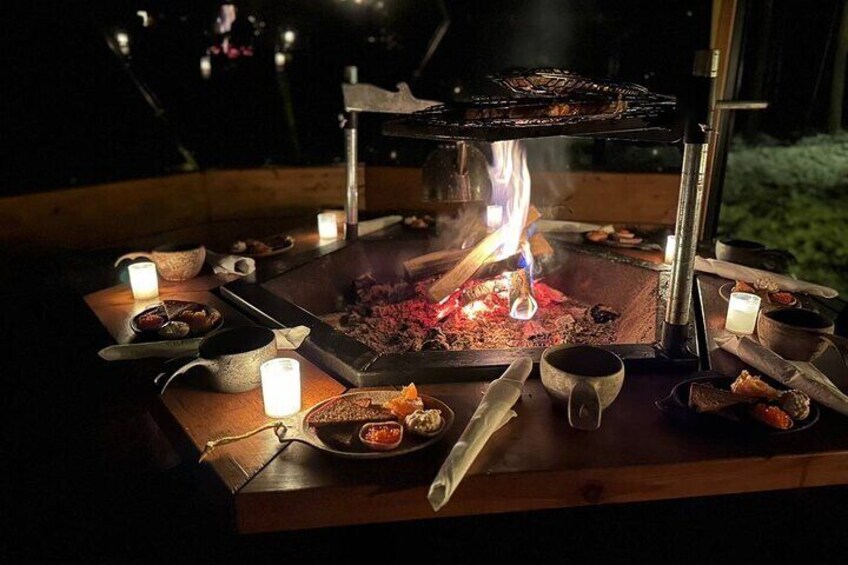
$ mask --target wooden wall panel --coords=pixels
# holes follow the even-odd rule
[[[273,218],[302,214],[324,207],[344,207],[345,168],[337,166],[309,168],[271,168],[211,171],[109,184],[0,199],[0,243],[21,247],[54,246],[72,248],[95,248],[155,239],[161,234],[191,232],[193,227],[212,225],[219,222]],[[674,224],[679,176],[663,174],[623,174],[586,172],[582,173],[533,173],[533,201],[548,218],[631,224]],[[360,208],[377,213],[402,210],[454,211],[460,205],[423,202],[420,168],[360,167]]]
[[[544,214],[546,218],[608,223],[646,224],[653,225],[674,224],[679,190],[679,174],[575,172],[531,172],[532,190],[532,201]],[[404,209],[416,209],[434,211],[448,211],[456,209],[457,205],[427,203],[422,200],[421,170],[416,168],[367,167],[365,180],[368,190],[368,210],[377,212]]]

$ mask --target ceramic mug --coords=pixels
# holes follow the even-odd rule
[[[205,385],[215,391],[227,393],[236,393],[248,391],[257,388],[261,382],[260,366],[265,362],[278,356],[274,331],[260,326],[242,326],[219,331],[208,335],[200,343],[197,357],[170,374],[161,385],[160,394],[164,392],[168,385],[176,378],[195,366],[204,366],[207,370]],[[167,373],[161,373],[155,381],[158,385]]]
[[[204,246],[199,244],[167,244],[156,247],[149,252],[139,251],[124,254],[115,261],[115,267],[125,259],[132,260],[143,257],[151,260],[157,265],[157,270],[162,278],[169,281],[181,281],[190,279],[198,275],[204,264],[206,257],[206,251]]]
[[[790,264],[797,261],[791,253],[777,249],[769,249],[761,243],[754,241],[739,239],[723,238],[717,240],[715,246],[715,257],[720,260],[757,268],[765,268],[777,272],[785,272]]]
[[[834,325],[831,321],[815,311],[797,308],[775,309],[761,312],[757,322],[757,335],[762,344],[787,360],[810,362],[821,355],[828,346],[833,345],[848,365],[848,339],[834,335]]]
[[[602,348],[592,346],[567,344],[547,348],[541,355],[541,380],[554,405],[567,408],[569,424],[573,427],[586,430],[594,430],[600,427],[602,413],[617,397],[623,385],[625,373],[623,362],[619,356]]]

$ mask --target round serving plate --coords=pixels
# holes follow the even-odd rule
[[[764,304],[775,307],[782,308],[796,308],[800,307],[800,302],[795,293],[791,293],[794,299],[794,303],[790,304],[785,304],[773,302],[769,299],[767,291],[758,291],[756,294],[762,298]],[[724,301],[728,302],[734,286],[735,286],[735,282],[728,282],[719,287],[718,292],[720,296]]]
[[[208,314],[206,315],[217,314],[218,318],[216,322],[207,330],[200,332],[190,332],[186,337],[173,339],[183,339],[203,336],[219,328],[223,325],[223,316],[218,310],[211,306],[204,304],[190,301],[174,300],[167,300],[169,312],[172,319],[179,321],[177,318],[180,312],[187,308],[196,309],[201,306]],[[166,317],[166,315],[163,304],[160,303],[143,310],[131,318],[130,322],[130,326],[133,332],[141,336],[167,341],[173,341],[159,335],[158,330],[142,330],[138,325],[138,321],[141,316],[152,313],[156,313]]]
[[[297,441],[339,457],[351,459],[380,459],[401,456],[424,449],[437,442],[443,437],[453,424],[455,417],[453,410],[441,400],[425,395],[420,395],[425,409],[437,409],[442,412],[443,426],[436,435],[431,437],[422,437],[405,430],[400,446],[390,451],[373,451],[359,441],[359,429],[368,422],[357,424],[343,424],[346,436],[349,432],[352,439],[349,447],[333,439],[334,432],[327,429],[335,426],[316,428],[307,424],[310,415],[328,403],[335,401],[342,396],[347,397],[366,397],[379,404],[399,395],[399,390],[383,391],[354,392],[330,398],[284,421],[285,427],[279,435],[280,441]]]
[[[808,429],[818,421],[820,412],[816,403],[812,401],[810,407],[810,413],[806,419],[794,422],[794,426],[787,430],[782,430],[771,428],[752,419],[736,421],[713,414],[696,412],[689,407],[689,391],[691,383],[710,384],[721,390],[730,390],[730,386],[736,378],[712,373],[706,375],[681,382],[673,388],[669,396],[655,403],[658,408],[676,421],[684,424],[695,425],[704,429],[718,431],[730,431],[737,433],[751,434],[761,436],[780,436],[796,433]],[[788,390],[785,386],[763,376],[770,385],[779,390]]]

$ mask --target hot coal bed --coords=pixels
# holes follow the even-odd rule
[[[623,356],[627,364],[656,357],[657,328],[662,317],[663,295],[667,272],[658,267],[609,255],[586,246],[561,243],[551,238],[555,252],[532,283],[539,309],[530,320],[518,320],[508,316],[508,293],[498,284],[505,275],[471,279],[444,303],[432,303],[423,295],[430,280],[407,281],[402,262],[433,250],[429,239],[409,238],[398,228],[381,235],[339,244],[339,248],[259,282],[237,281],[224,287],[223,293],[266,323],[285,326],[306,325],[313,331],[299,351],[317,365],[357,386],[492,379],[517,357],[530,355],[537,363],[544,347],[560,343],[589,343],[607,347]],[[471,292],[475,299],[461,298],[464,292]]]

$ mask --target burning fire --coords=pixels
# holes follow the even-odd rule
[[[470,320],[474,320],[479,313],[484,313],[489,311],[489,309],[485,303],[481,300],[478,300],[466,305],[462,309],[463,314]]]
[[[516,319],[525,320],[531,319],[539,308],[532,294],[532,275],[534,271],[534,259],[526,239],[522,244],[522,237],[530,205],[531,183],[525,151],[520,141],[511,140],[492,143],[493,164],[488,168],[492,187],[492,203],[504,207],[504,221],[502,229],[504,243],[496,254],[497,259],[503,259],[521,251],[526,275],[524,287],[511,294],[510,316]]]

